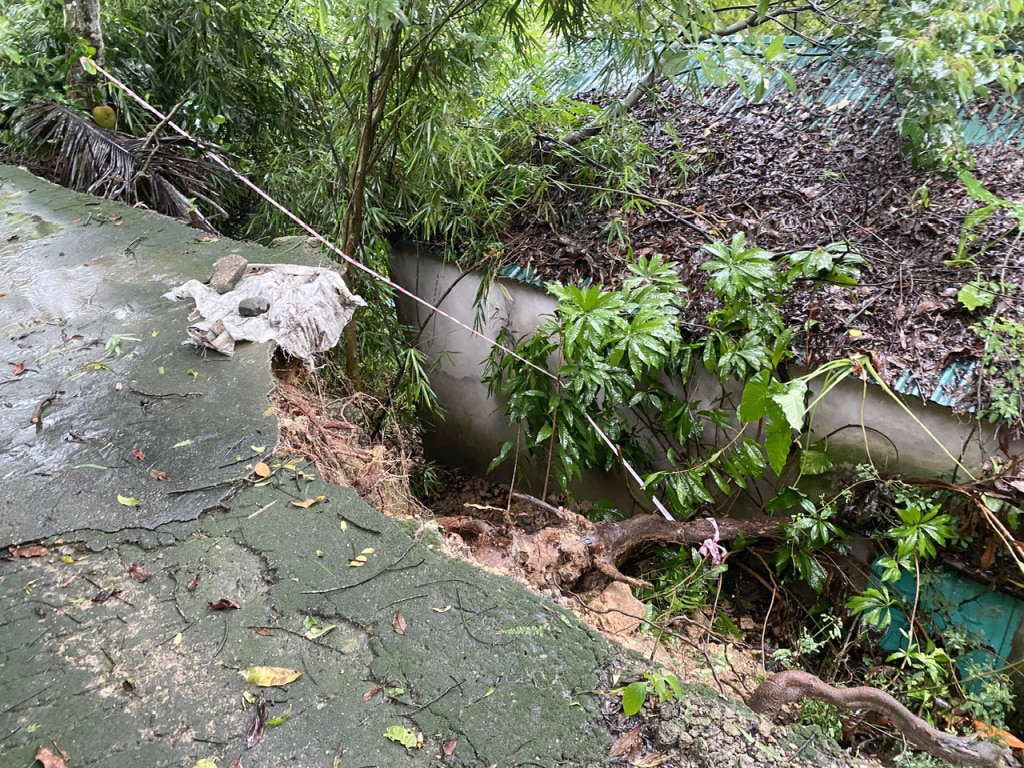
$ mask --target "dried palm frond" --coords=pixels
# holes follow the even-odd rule
[[[200,200],[219,215],[227,216],[216,200],[219,195],[217,182],[225,180],[226,174],[218,166],[187,154],[185,140],[151,136],[144,138],[100,127],[87,115],[53,102],[40,102],[25,109],[18,119],[18,127],[37,158],[52,165],[57,180],[62,186],[133,205],[143,204],[166,215],[187,219],[192,226],[213,233],[217,232],[190,197]]]

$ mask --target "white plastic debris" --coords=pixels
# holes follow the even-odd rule
[[[242,341],[273,342],[289,356],[299,358],[311,365],[317,355],[335,346],[344,328],[351,320],[356,308],[366,304],[362,298],[350,292],[341,275],[329,268],[287,264],[250,264],[244,276],[234,289],[223,294],[196,280],[191,280],[163,295],[173,301],[192,297],[197,307],[189,317],[187,332],[192,343],[215,350],[228,356],[233,354],[236,343]],[[262,298],[269,302],[269,310],[256,316],[244,317],[238,312],[239,302],[247,298]]]

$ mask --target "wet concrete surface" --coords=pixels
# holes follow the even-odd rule
[[[269,345],[243,344],[231,359],[183,345],[190,305],[165,300],[162,294],[191,278],[206,279],[217,258],[236,251],[253,263],[303,259],[227,240],[217,241],[160,216],[69,192],[11,167],[1,167],[0,189],[0,536],[11,548],[0,562],[0,766],[30,766],[39,746],[66,755],[71,766],[191,766],[203,758],[250,766],[601,765],[611,738],[595,711],[601,672],[617,662],[613,649],[570,615],[512,583],[439,555],[433,533],[406,530],[374,511],[352,491],[324,484],[307,465],[285,465],[272,458],[278,424],[266,397],[272,387]],[[259,689],[238,673],[253,666],[285,667],[303,674],[287,686]],[[250,748],[246,744],[262,689],[268,719],[287,717]],[[385,737],[391,726],[424,740],[410,748]],[[257,487],[251,467],[264,458],[274,474]],[[290,502],[319,500],[306,510]],[[239,607],[214,610],[221,599]]]
[[[222,239],[215,241],[166,217],[71,193],[12,167],[0,167],[0,386],[0,503],[6,511],[0,520],[0,540],[19,541],[55,535],[82,525],[105,531],[191,519],[218,500],[255,454],[274,450],[277,422],[267,411],[266,394],[272,389],[268,345],[243,345],[231,360],[183,344],[190,305],[167,301],[162,294],[191,278],[207,279],[217,258],[235,251],[255,261],[278,261],[276,252]]]

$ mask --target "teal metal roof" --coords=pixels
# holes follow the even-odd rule
[[[884,57],[872,51],[856,50],[843,44],[815,46],[796,36],[787,39],[785,57],[770,65],[764,73],[764,92],[758,102],[779,98],[797,99],[827,116],[811,125],[828,127],[842,112],[859,111],[889,106],[896,108],[891,71]],[[598,45],[567,52],[553,50],[541,73],[527,75],[512,84],[511,92],[542,85],[551,96],[575,95],[597,90],[612,92],[626,90],[645,76],[644,70],[619,67],[620,58]],[[965,139],[969,145],[984,145],[999,141],[1024,140],[1024,116],[1022,110],[1003,103],[973,106],[962,114]],[[754,103],[744,89],[736,85],[722,87],[711,82],[694,57],[692,67],[682,67],[684,74],[676,79],[680,84],[702,94],[706,100],[714,101],[717,113],[726,114]],[[781,69],[788,72],[798,83],[798,94],[791,93]],[[763,63],[736,69],[754,77]],[[734,41],[737,51],[743,42],[737,37]]]

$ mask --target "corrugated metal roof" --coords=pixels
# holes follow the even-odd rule
[[[829,127],[837,118],[839,112],[860,111],[893,105],[892,76],[886,60],[878,53],[848,50],[842,46],[812,46],[798,36],[786,40],[786,56],[764,73],[764,91],[759,101],[781,98],[799,99],[810,107],[829,113],[825,118],[811,125]],[[619,59],[604,47],[590,46],[571,52],[553,50],[541,72],[525,76],[512,84],[512,92],[542,85],[552,97],[580,94],[596,90],[611,92],[626,90],[643,77],[645,72],[618,66]],[[1024,118],[1021,111],[1002,103],[973,106],[962,114],[965,139],[970,146],[1024,138]],[[754,103],[741,86],[733,85],[722,87],[713,84],[694,57],[692,67],[684,67],[686,84],[717,102],[716,113],[726,114]],[[781,69],[787,71],[799,84],[798,94],[792,94]]]

